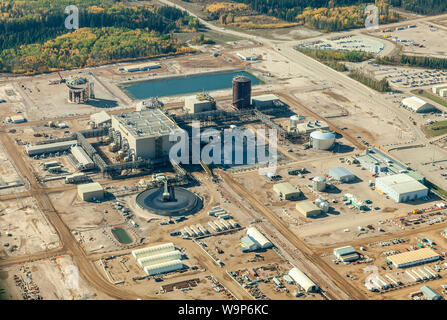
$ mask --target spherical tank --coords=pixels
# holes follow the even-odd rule
[[[313,148],[319,150],[326,150],[330,149],[333,145],[335,141],[335,134],[329,132],[315,131],[310,134],[310,141]]]
[[[237,109],[241,109],[250,107],[251,99],[251,79],[247,77],[243,76],[238,76],[233,78],[232,84],[233,86],[233,106]]]

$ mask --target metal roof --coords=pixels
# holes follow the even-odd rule
[[[403,194],[412,192],[416,192],[421,190],[425,190],[429,189],[413,178],[406,174],[402,173],[403,174],[398,174],[387,176],[376,178],[376,184],[382,184],[386,185],[399,194]]]
[[[97,182],[93,182],[95,183],[91,183],[80,185],[78,187],[78,191],[82,192],[83,193],[95,192],[99,191],[103,191],[103,187]]]
[[[424,286],[420,289],[422,293],[423,293],[427,300],[441,300],[442,298],[437,292],[430,287],[428,286]]]
[[[316,211],[321,211],[319,207],[314,204],[313,202],[309,201],[301,201],[303,202],[298,202],[296,205],[296,209],[302,213],[306,213]]]
[[[354,177],[356,176],[347,169],[348,168],[342,167],[337,167],[329,170],[328,175],[338,180],[341,179],[348,177]]]
[[[288,195],[293,194],[300,193],[300,191],[298,188],[294,187],[288,182],[282,182],[284,183],[279,183],[274,185],[273,188],[275,192],[279,192],[283,194],[284,195]]]
[[[261,95],[252,97],[252,100],[262,101],[263,102],[274,101],[279,100],[279,97],[273,94],[264,94],[266,95]]]
[[[433,106],[424,100],[418,97],[414,96],[408,98],[406,98],[402,100],[402,104],[407,107],[411,109],[416,112],[423,108],[434,108],[434,106]]]
[[[90,116],[90,120],[97,124],[100,124],[111,120],[111,116],[104,111],[100,111],[102,112],[95,113]]]
[[[118,121],[122,127],[124,127],[130,134],[136,138],[143,137],[156,137],[170,134],[179,127],[158,108],[153,109],[147,109],[140,111],[127,113],[123,113],[111,116]]]
[[[422,260],[430,259],[432,258],[439,257],[439,254],[434,251],[433,249],[429,248],[421,248],[421,249],[405,252],[398,254],[390,256],[388,256],[388,259],[396,265],[400,265],[415,262]]]
[[[334,255],[342,256],[347,255],[353,254],[357,252],[356,251],[352,246],[347,246],[343,247],[337,248],[333,250]]]

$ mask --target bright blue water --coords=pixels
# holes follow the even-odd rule
[[[146,99],[150,97],[158,97],[169,96],[215,90],[227,89],[232,87],[232,78],[237,75],[242,75],[250,78],[252,82],[252,86],[258,84],[262,83],[259,79],[247,72],[243,71],[241,72],[236,72],[215,74],[199,75],[191,76],[183,78],[170,79],[142,82],[122,88],[131,96],[136,99]]]

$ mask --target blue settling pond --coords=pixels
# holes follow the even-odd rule
[[[240,72],[220,73],[216,74],[196,75],[189,76],[182,78],[176,78],[160,80],[156,80],[141,82],[127,86],[122,87],[124,91],[126,91],[129,96],[135,99],[146,99],[152,97],[158,97],[169,96],[217,90],[232,88],[232,80],[234,76],[242,75],[250,78],[252,82],[252,86],[263,82],[251,74],[244,71]]]

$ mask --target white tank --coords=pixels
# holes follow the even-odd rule
[[[323,191],[326,187],[326,179],[323,177],[318,176],[313,179],[313,190],[315,191],[319,191],[319,192]]]
[[[290,118],[290,125],[289,123],[290,128],[296,128],[298,124],[299,120],[299,116],[297,115],[292,115]]]
[[[335,136],[336,135],[331,132],[313,131],[310,135],[310,141],[313,148],[317,150],[326,150],[330,149],[333,145],[335,141]]]

